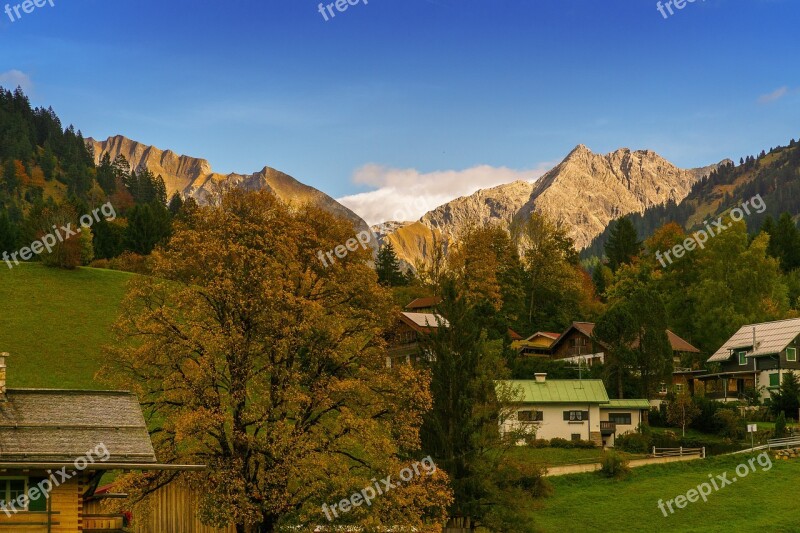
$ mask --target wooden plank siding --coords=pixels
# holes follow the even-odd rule
[[[149,515],[140,514],[134,516],[132,530],[137,533],[235,533],[236,529],[233,525],[227,528],[220,529],[203,525],[197,517],[198,505],[198,498],[194,492],[178,482],[174,482],[161,488],[150,496],[150,504]],[[86,506],[86,515],[103,515],[110,511],[99,501],[89,501]]]

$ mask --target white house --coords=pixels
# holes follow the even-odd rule
[[[646,399],[610,400],[602,380],[546,380],[546,374],[535,374],[535,380],[506,380],[496,382],[496,390],[502,401],[510,403],[512,407],[505,412],[500,421],[500,431],[503,436],[516,431],[540,439],[562,438],[569,440],[589,440],[600,446],[613,446],[616,435],[636,430],[637,426],[646,420],[646,414],[651,406]]]

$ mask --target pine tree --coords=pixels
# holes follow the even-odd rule
[[[612,271],[616,271],[621,265],[630,263],[632,259],[640,253],[641,249],[641,243],[638,239],[638,234],[631,220],[627,217],[623,217],[614,222],[610,232],[608,240],[605,246],[605,252],[609,262],[609,266]]]
[[[376,262],[376,271],[378,275],[379,281],[382,285],[389,286],[399,286],[405,284],[406,278],[403,274],[400,268],[400,264],[391,242],[386,242],[379,250]]]

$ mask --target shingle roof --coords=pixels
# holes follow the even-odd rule
[[[700,350],[695,347],[685,340],[680,337],[676,334],[669,330],[666,331],[666,332],[671,345],[673,351],[683,352],[700,353]]]
[[[532,380],[503,380],[496,382],[496,390],[501,393],[507,390],[513,394],[514,399],[522,403],[594,403],[601,404],[609,401],[605,388],[601,380],[547,380],[542,383]]]
[[[729,360],[732,354],[731,350],[737,348],[750,348],[753,344],[753,328],[755,328],[756,346],[754,350],[748,350],[747,356],[756,356],[777,354],[784,350],[794,338],[800,335],[800,318],[784,320],[743,326],[709,358],[707,362],[719,362]]]
[[[156,458],[144,418],[137,397],[130,392],[50,390],[34,389],[8,389],[6,401],[0,403],[0,461],[5,463],[16,462],[48,462],[73,461],[104,444],[110,455],[108,463],[156,463]]]

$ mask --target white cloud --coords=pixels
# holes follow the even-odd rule
[[[783,86],[770,93],[762,95],[758,98],[758,103],[762,104],[766,104],[774,102],[779,100],[785,96],[789,92],[789,88],[787,86]]]
[[[518,180],[535,181],[551,167],[544,164],[532,170],[521,170],[483,165],[461,170],[450,170],[422,173],[414,169],[397,169],[369,163],[356,171],[352,177],[353,183],[375,187],[373,191],[342,197],[338,201],[360,215],[368,224],[372,225],[391,220],[404,221],[416,220],[429,211],[458,197],[469,195],[479,190],[513,182]]]
[[[0,86],[12,91],[19,86],[28,94],[33,87],[33,83],[29,75],[19,70],[14,69],[0,73]]]

